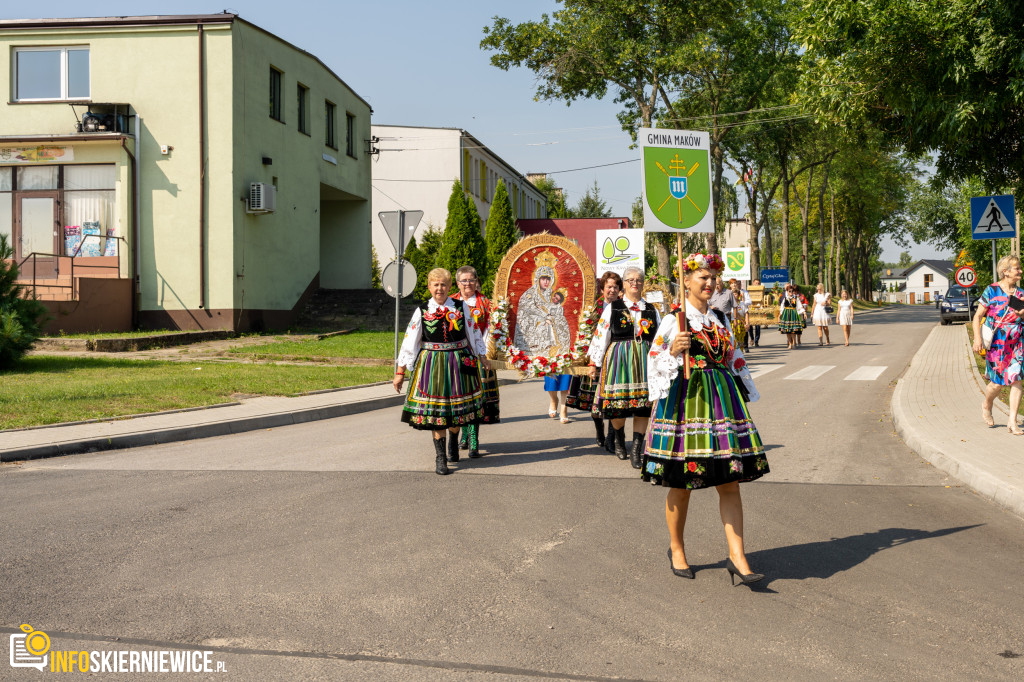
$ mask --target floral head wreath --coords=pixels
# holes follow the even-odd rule
[[[683,273],[691,273],[702,269],[720,272],[724,269],[724,263],[721,257],[717,253],[706,254],[694,253],[689,255],[684,259],[683,266]]]

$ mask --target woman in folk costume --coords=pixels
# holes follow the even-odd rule
[[[668,555],[673,573],[681,577],[694,578],[685,555],[684,534],[690,491],[715,486],[719,495],[719,505],[729,551],[725,565],[734,584],[737,575],[743,584],[756,582],[765,576],[753,573],[746,559],[743,543],[743,514],[739,483],[758,479],[769,471],[762,443],[746,405],[759,397],[728,327],[723,325],[708,305],[716,278],[724,266],[717,254],[691,254],[683,264],[684,307],[664,319],[656,333],[648,362],[648,383],[651,399],[656,401],[642,469],[642,479],[670,488],[666,502],[666,517],[670,538]]]
[[[623,275],[624,297],[605,306],[594,333],[589,352],[591,362],[590,377],[597,378],[600,371],[593,409],[611,421],[614,432],[614,452],[621,460],[629,457],[633,468],[640,468],[643,441],[651,410],[646,381],[647,369],[647,354],[660,320],[658,311],[641,297],[644,278],[643,270],[630,266]],[[625,422],[628,417],[633,417],[633,440],[631,449],[627,455],[624,433]]]
[[[603,415],[594,410],[594,401],[596,389],[596,380],[588,376],[573,376],[571,381],[566,404],[575,409],[590,412],[595,425],[597,445],[605,447],[609,452],[614,452],[613,431],[610,427],[606,437]],[[622,279],[617,273],[608,271],[599,279],[599,296],[588,319],[587,324],[596,326],[602,315],[605,307],[619,298],[622,288]]]
[[[469,308],[469,322],[486,342],[491,309],[491,302],[480,292],[477,271],[471,266],[462,266],[456,272],[455,278],[458,290],[450,296],[455,301],[464,301]],[[484,402],[482,423],[495,424],[500,422],[499,396],[497,376],[494,370],[482,369],[481,373],[482,389]],[[469,449],[468,458],[479,458],[479,423],[465,425],[460,442],[462,449]]]
[[[483,339],[472,324],[469,306],[448,297],[452,275],[444,268],[435,268],[428,273],[428,289],[432,297],[414,311],[399,352],[393,386],[400,393],[407,368],[412,374],[401,420],[416,429],[433,431],[436,473],[443,476],[449,473],[446,460],[446,432],[450,433],[447,440],[447,462],[458,462],[458,441],[460,427],[479,422],[483,417],[483,400],[480,377],[480,366],[487,368],[486,349]]]
[[[797,338],[803,328],[803,314],[804,308],[792,285],[788,283],[785,288],[785,292],[780,302],[780,314],[779,331],[787,336],[787,348],[792,350],[797,344]]]

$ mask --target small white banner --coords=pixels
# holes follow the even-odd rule
[[[595,272],[599,278],[606,272],[614,272],[622,276],[627,267],[637,267],[644,270],[644,231],[637,229],[616,229],[612,230],[595,230],[597,262],[595,264]]]
[[[735,248],[728,248],[722,249],[722,256],[725,266],[722,276],[726,281],[730,279],[745,280],[751,280],[750,255],[750,247],[739,247]]]

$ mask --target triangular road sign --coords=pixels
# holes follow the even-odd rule
[[[399,221],[400,211],[387,211],[377,213],[388,236],[395,248],[398,255],[404,254],[405,249],[412,237],[413,233],[423,216],[423,211],[404,211],[404,230],[400,230]]]

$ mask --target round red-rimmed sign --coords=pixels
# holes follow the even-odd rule
[[[962,266],[955,271],[955,280],[958,285],[962,287],[972,287],[977,281],[977,275],[975,270],[969,266]]]

